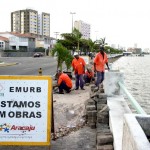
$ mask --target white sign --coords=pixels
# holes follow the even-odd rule
[[[50,138],[51,126],[50,122],[51,118],[51,94],[52,88],[51,90],[52,81],[50,77],[46,76],[0,76],[0,145],[50,145]]]

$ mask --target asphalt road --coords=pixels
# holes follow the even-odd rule
[[[42,57],[38,58],[28,57],[0,57],[0,61],[2,61],[6,63],[12,63],[17,62],[17,65],[8,66],[2,67],[0,67],[0,75],[38,75],[38,72],[39,68],[42,68],[42,74],[45,75],[49,75],[53,76],[56,72],[56,68],[57,62],[56,58],[50,57]]]

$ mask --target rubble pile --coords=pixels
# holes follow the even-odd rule
[[[85,107],[84,103],[74,104],[67,103],[69,104],[61,103],[56,103],[58,104],[54,105],[54,123],[55,129],[54,133],[51,134],[51,139],[54,140],[67,135],[72,132],[74,132],[82,128],[86,125],[85,112]]]

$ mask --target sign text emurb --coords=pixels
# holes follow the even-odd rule
[[[50,113],[51,109],[51,99],[52,88],[51,90],[52,85],[52,81],[51,77],[45,76],[0,76],[0,99],[1,97],[0,106],[0,116],[1,120],[0,125],[0,145],[50,145],[51,117]],[[14,141],[16,142],[11,142]]]

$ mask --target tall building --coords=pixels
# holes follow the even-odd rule
[[[19,10],[11,13],[11,32],[18,32],[23,34],[26,33],[30,33],[42,35],[50,36],[50,14],[46,13],[42,13],[42,14],[38,16],[38,12],[35,10],[30,9],[27,9],[23,10]]]
[[[90,37],[91,28],[89,24],[82,22],[84,21],[78,20],[80,21],[75,21],[74,24],[74,28],[78,29],[81,33],[82,34],[82,38],[87,39],[91,38]]]
[[[38,15],[38,34],[41,35],[50,36],[50,14],[42,12],[42,14]]]
[[[30,33],[37,34],[38,32],[37,33],[38,29],[37,31],[38,25],[38,12],[34,10],[28,9],[24,10],[22,10],[16,11],[11,13],[11,32],[18,32],[23,34],[26,33]]]

